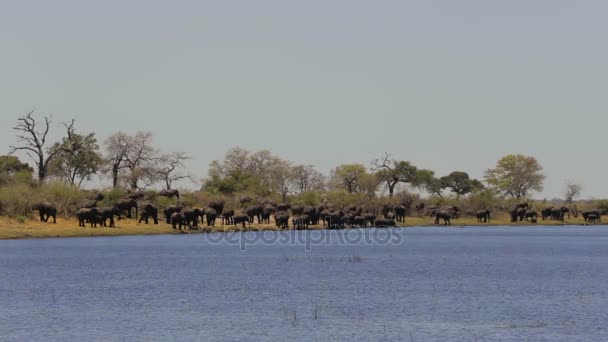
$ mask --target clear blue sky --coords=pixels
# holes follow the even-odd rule
[[[200,177],[205,176],[208,163],[236,144],[249,149],[265,148],[292,161],[315,164],[324,172],[339,163],[368,162],[386,151],[443,175],[459,169],[479,177],[505,153],[522,153],[536,156],[547,171],[546,191],[537,197],[561,196],[567,178],[584,184],[584,197],[608,197],[608,167],[604,135],[608,126],[606,84],[608,77],[608,20],[608,3],[601,1],[345,1],[115,1],[35,1],[19,0],[0,3],[0,153],[5,153],[15,140],[11,129],[16,117],[35,107],[39,113],[52,113],[57,122],[75,117],[80,130],[96,132],[101,140],[116,131],[150,130],[155,134],[157,145],[166,151],[187,151],[192,155],[191,170]]]

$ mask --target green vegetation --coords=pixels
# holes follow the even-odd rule
[[[574,216],[564,223],[583,224],[582,218],[577,214],[586,210],[608,210],[608,200],[578,201],[583,188],[574,182],[567,182],[563,200],[553,203],[530,200],[532,194],[543,189],[542,167],[534,157],[520,155],[508,155],[499,160],[495,168],[486,171],[484,181],[472,178],[465,171],[455,171],[440,177],[432,170],[421,168],[406,160],[398,160],[388,153],[370,162],[338,165],[326,176],[311,165],[301,165],[274,155],[269,150],[251,151],[236,146],[226,152],[224,158],[210,163],[208,174],[198,191],[180,189],[182,206],[205,207],[213,200],[224,199],[226,209],[234,209],[238,214],[245,206],[266,201],[306,206],[326,205],[341,209],[354,205],[362,207],[364,211],[380,215],[385,204],[403,207],[408,215],[405,225],[433,225],[433,221],[420,206],[458,206],[463,217],[453,222],[457,225],[477,225],[476,211],[488,209],[492,212],[492,224],[511,225],[508,212],[518,203],[528,201],[537,212],[547,207],[568,206]],[[134,135],[119,132],[112,135],[99,146],[94,133],[78,133],[73,122],[64,124],[66,135],[56,142],[47,141],[48,133],[53,126],[46,116],[41,120],[30,113],[16,121],[17,144],[11,148],[11,154],[0,157],[0,238],[165,233],[174,232],[167,225],[146,226],[130,220],[119,222],[119,229],[98,229],[78,228],[74,216],[78,209],[90,202],[101,192],[105,197],[97,206],[112,206],[130,192],[145,191],[139,206],[149,202],[161,210],[167,206],[177,204],[177,199],[156,196],[158,189],[172,189],[177,182],[194,178],[185,169],[185,161],[191,157],[181,152],[163,153],[153,145],[153,135],[148,132],[139,132]],[[36,222],[33,207],[40,202],[52,202],[57,208],[60,219],[57,225]],[[81,189],[93,176],[105,177],[108,187],[96,190]],[[274,229],[273,226],[255,224],[251,229]],[[20,160],[24,155],[32,158],[32,165]],[[542,221],[538,224],[563,224],[555,221]],[[236,229],[231,226],[217,229]]]

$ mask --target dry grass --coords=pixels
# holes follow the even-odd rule
[[[27,220],[23,224],[14,219],[10,219],[6,217],[0,217],[0,239],[18,239],[64,237],[118,236],[125,235],[147,235],[170,234],[182,234],[163,222],[158,225],[152,225],[138,224],[136,220],[127,220],[117,221],[117,228],[108,228],[102,227],[92,228],[88,227],[84,228],[78,227],[77,221],[58,218],[57,224],[45,223],[34,220]],[[511,223],[508,215],[502,214],[487,223],[478,223],[476,217],[464,217],[452,221],[453,226],[528,226],[530,222],[516,223]],[[420,226],[435,226],[433,218],[425,217],[407,217],[404,227]],[[537,225],[584,225],[582,217],[572,218],[563,222],[539,220]],[[239,226],[220,226],[213,228],[213,231],[223,232],[244,230]],[[273,225],[262,225],[256,224],[246,229],[258,231],[278,229]],[[189,231],[185,233],[199,233],[204,231]],[[322,229],[318,226],[313,226],[309,229]]]

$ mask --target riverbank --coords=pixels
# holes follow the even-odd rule
[[[19,221],[5,217],[0,217],[0,240],[17,239],[47,238],[78,237],[112,236],[137,235],[184,234],[175,230],[170,225],[160,222],[158,226],[151,224],[147,225],[137,223],[137,220],[127,220],[117,221],[117,228],[95,227],[78,227],[78,221],[58,218],[57,224],[44,223],[35,220]],[[511,223],[508,215],[504,214],[497,217],[488,223],[479,223],[475,217],[464,217],[452,221],[453,227],[470,226],[530,226],[530,222],[516,223]],[[424,227],[435,226],[434,219],[427,217],[408,217],[405,224],[398,224],[403,227]],[[576,218],[572,217],[564,222],[539,220],[537,225],[545,226],[584,225],[585,223],[582,217]],[[254,224],[246,230],[258,231],[263,230],[277,230],[276,225]],[[210,230],[216,232],[222,232],[242,230],[241,227],[219,225]],[[208,230],[193,230],[185,233],[202,233]],[[322,226],[311,226],[310,229],[323,229]]]

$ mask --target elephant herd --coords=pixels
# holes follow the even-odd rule
[[[255,201],[249,197],[240,198],[241,209],[237,211],[233,210],[225,210],[225,200],[212,201],[205,207],[201,208],[184,206],[179,200],[180,196],[178,190],[163,190],[156,195],[178,199],[177,204],[168,206],[163,209],[164,221],[177,230],[191,229],[198,230],[200,225],[214,227],[218,219],[224,225],[242,226],[246,228],[252,224],[269,224],[273,221],[277,228],[303,230],[312,225],[319,225],[328,229],[379,227],[395,227],[399,223],[404,223],[410,207],[403,205],[384,205],[378,210],[367,210],[358,205],[348,205],[340,208],[328,202],[317,206],[292,205],[285,203],[276,203],[271,200]],[[76,214],[79,226],[84,227],[88,224],[92,227],[115,227],[115,219],[132,218],[139,218],[139,222],[159,224],[159,209],[151,203],[144,192],[133,192],[116,201],[113,206],[101,207],[97,205],[105,199],[102,194],[84,202]],[[537,223],[539,217],[543,220],[565,221],[566,217],[570,218],[570,209],[566,207],[547,207],[539,211],[541,215],[527,203],[520,203],[509,211],[511,222],[524,222]],[[453,220],[461,216],[461,210],[455,206],[426,206],[422,202],[414,207],[419,216],[425,215],[434,218],[434,224],[451,225]],[[38,211],[42,222],[48,222],[51,217],[56,224],[57,207],[49,202],[42,202],[32,208]],[[586,223],[599,223],[606,211],[590,210],[581,213]],[[479,223],[489,223],[491,218],[490,209],[477,211],[475,215]],[[140,207],[137,203],[144,202]]]

